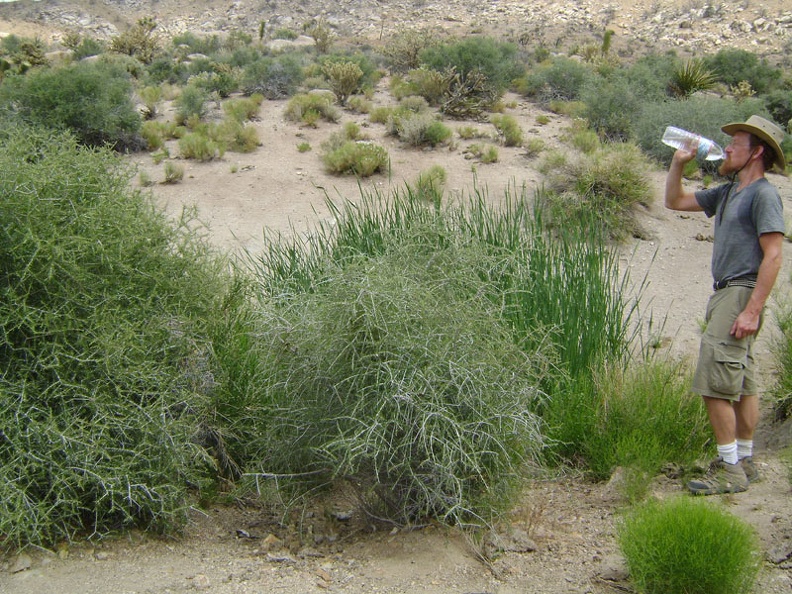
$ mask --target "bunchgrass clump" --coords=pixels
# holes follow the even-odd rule
[[[325,143],[323,147],[324,151],[322,159],[327,171],[331,173],[343,175],[354,175],[360,177],[367,177],[387,170],[389,162],[389,157],[386,149],[380,145],[366,141],[343,140],[339,143]]]
[[[209,137],[206,133],[200,132],[190,132],[180,138],[178,143],[180,156],[186,159],[193,159],[204,162],[212,160],[221,156],[224,148]]]
[[[682,497],[678,497],[664,502],[651,502],[634,509],[625,517],[618,534],[620,546],[627,562],[633,584],[640,594],[662,594],[673,592],[692,594],[727,594],[752,591],[761,565],[760,548],[753,528],[714,502]]]
[[[626,368],[616,365],[601,366],[593,375],[593,383],[577,381],[572,377],[572,388],[557,393],[550,401],[544,416],[550,426],[556,428],[549,433],[556,445],[551,450],[562,459],[575,460],[597,480],[607,480],[617,468],[628,469],[637,480],[632,484],[625,483],[623,497],[633,500],[641,500],[648,485],[647,478],[656,475],[664,464],[671,461],[684,465],[693,464],[704,450],[710,436],[708,422],[700,399],[691,397],[685,369],[674,363],[646,361]],[[588,413],[581,415],[579,411],[585,409]]]

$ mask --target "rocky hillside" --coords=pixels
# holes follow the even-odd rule
[[[298,31],[304,23],[315,18],[323,18],[339,37],[353,38],[368,43],[376,43],[401,27],[433,26],[451,33],[475,32],[496,34],[530,46],[541,45],[567,52],[579,45],[598,41],[607,28],[615,32],[613,47],[623,55],[672,49],[683,55],[715,51],[722,46],[748,49],[777,63],[789,62],[792,45],[792,5],[786,0],[719,2],[702,0],[579,0],[573,3],[514,0],[304,0],[298,2],[283,0],[92,0],[35,2],[24,0],[0,3],[0,35],[25,31],[55,42],[65,31],[77,31],[100,38],[112,37],[143,16],[154,16],[164,37],[186,31],[208,34],[242,30],[257,37],[262,21],[269,32],[284,26]]]

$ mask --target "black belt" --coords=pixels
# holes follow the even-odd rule
[[[715,281],[713,285],[713,290],[717,291],[732,286],[737,286],[751,288],[755,288],[757,277],[754,275],[750,275],[719,281]]]

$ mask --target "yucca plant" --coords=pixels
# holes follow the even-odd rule
[[[674,71],[671,79],[668,84],[668,90],[669,94],[677,98],[686,98],[698,91],[708,90],[714,87],[717,81],[715,74],[707,68],[703,60],[698,58],[691,58]]]

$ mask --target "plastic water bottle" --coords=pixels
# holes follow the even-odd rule
[[[724,152],[722,148],[713,141],[691,132],[672,126],[668,126],[663,134],[662,141],[666,145],[676,149],[693,146],[698,142],[697,158],[707,160],[719,160],[724,158]]]

